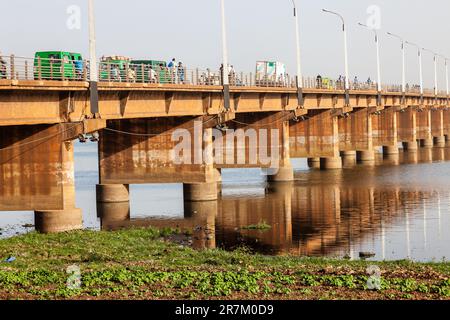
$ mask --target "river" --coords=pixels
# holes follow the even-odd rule
[[[305,159],[294,159],[295,182],[290,184],[268,185],[258,169],[232,170],[223,170],[222,194],[218,201],[200,204],[183,204],[182,184],[150,185],[130,185],[130,213],[121,221],[100,221],[101,209],[97,210],[95,188],[98,180],[96,143],[76,144],[75,153],[77,206],[83,210],[85,228],[97,230],[102,229],[115,229],[131,225],[144,226],[150,225],[189,227],[194,230],[194,246],[205,248],[218,248],[231,249],[244,246],[256,252],[273,255],[293,254],[297,255],[358,258],[361,252],[374,253],[373,260],[391,260],[410,259],[416,261],[442,261],[450,258],[450,190],[449,186],[450,168],[450,148],[440,149],[421,149],[417,154],[401,153],[398,160],[386,159],[378,153],[375,167],[361,165],[346,167],[342,170],[324,171],[309,169]],[[33,231],[33,212],[0,212],[0,239]],[[263,223],[271,227],[261,230],[249,230],[249,226],[259,225]],[[128,211],[128,207],[115,209]]]

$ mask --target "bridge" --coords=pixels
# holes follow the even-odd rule
[[[370,86],[352,86],[353,90],[347,91],[339,86],[324,88],[312,80],[304,79],[301,93],[293,80],[287,78],[280,82],[260,81],[251,74],[238,74],[230,82],[229,100],[220,81],[209,81],[210,71],[184,70],[185,79],[169,81],[146,81],[143,75],[114,81],[108,77],[98,82],[97,91],[93,91],[86,72],[78,79],[45,79],[36,76],[31,64],[13,57],[6,72],[0,79],[0,211],[35,210],[36,229],[42,232],[58,232],[82,228],[82,213],[75,205],[74,150],[73,141],[91,134],[96,138],[98,132],[99,182],[97,189],[97,199],[100,203],[114,206],[129,202],[129,184],[160,183],[183,183],[184,201],[193,202],[215,201],[220,193],[221,169],[234,168],[263,168],[267,173],[267,180],[272,183],[281,183],[295,180],[290,158],[308,158],[311,166],[327,170],[342,168],[343,163],[360,163],[370,165],[374,163],[376,149],[382,147],[384,155],[398,157],[401,142],[405,151],[413,154],[420,148],[445,148],[450,130],[449,95],[439,92],[400,92],[396,86],[384,86],[381,92]]]

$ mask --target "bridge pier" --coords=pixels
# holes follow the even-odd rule
[[[357,151],[357,161],[360,163],[367,164],[371,164],[375,162],[375,153],[373,149],[371,150],[367,150]]]
[[[341,157],[328,157],[326,158],[321,158],[320,161],[320,169],[323,170],[327,170],[342,169],[342,161]]]
[[[445,135],[445,139],[446,147],[449,147],[450,145],[450,139],[449,135]]]
[[[399,150],[398,146],[383,146],[383,155],[386,156],[393,155],[397,155],[399,154]]]
[[[445,136],[441,136],[437,137],[434,137],[434,146],[438,148],[444,148],[446,145],[446,140]]]
[[[341,155],[343,166],[353,166],[357,164],[357,152],[355,151],[343,151],[340,153]]]
[[[35,230],[41,233],[57,233],[81,229],[83,228],[82,219],[82,210],[75,207],[75,185],[74,162],[74,156],[73,143],[70,141],[60,143],[61,167],[52,173],[60,176],[61,193],[62,201],[62,209],[56,210],[35,210],[34,216],[35,218]]]
[[[433,148],[434,144],[433,138],[431,136],[430,138],[422,139],[420,139],[420,144],[421,148]]]
[[[315,169],[320,169],[320,158],[308,158],[307,161],[309,167]]]
[[[404,142],[402,143],[403,147],[404,150],[410,152],[414,152],[414,153],[418,151],[418,141],[414,141],[410,142]]]
[[[102,229],[108,229],[109,224],[126,221],[130,220],[129,185],[119,184],[100,184],[96,186],[97,215],[101,220],[101,225]]]

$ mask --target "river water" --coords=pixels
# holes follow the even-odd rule
[[[114,229],[130,226],[174,226],[194,230],[194,246],[200,247],[233,249],[244,245],[256,252],[273,255],[293,254],[298,255],[358,258],[361,252],[374,253],[373,260],[389,260],[410,259],[416,261],[442,261],[450,258],[450,148],[440,149],[421,149],[416,155],[401,152],[398,161],[377,156],[376,166],[366,166],[362,165],[347,167],[342,170],[324,171],[309,169],[305,159],[293,160],[296,182],[289,184],[267,185],[259,169],[223,170],[222,194],[219,201],[199,204],[183,204],[182,184],[148,185],[130,185],[130,211],[123,219],[100,219],[102,209],[97,210],[95,186],[98,182],[96,143],[81,144],[77,143],[75,149],[77,206],[83,210],[85,229]],[[33,212],[0,212],[0,239],[31,231],[34,218]],[[271,227],[263,230],[249,230],[248,226],[259,225],[263,223]],[[115,209],[128,211],[128,207]]]

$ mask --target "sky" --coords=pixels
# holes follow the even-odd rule
[[[322,8],[337,11],[345,17],[348,32],[349,66],[351,80],[355,76],[364,81],[369,77],[376,81],[376,53],[373,32],[358,26],[359,22],[379,27],[382,67],[382,83],[401,83],[401,56],[400,41],[387,35],[387,31],[401,35],[407,40],[450,57],[450,41],[446,40],[450,32],[450,0],[296,0],[299,11],[303,76],[321,76],[335,78],[344,73],[344,51],[341,23],[337,17],[321,12]],[[181,61],[189,68],[206,68],[217,69],[221,62],[221,29],[220,0],[95,0],[97,48],[97,56],[118,54],[138,58],[169,60],[174,57]],[[79,52],[88,57],[88,31],[87,0],[3,0],[0,24],[0,50],[5,55],[13,54],[25,57],[32,57],[35,51],[56,50]],[[285,63],[289,74],[296,74],[295,27],[291,0],[225,0],[229,59],[237,71],[254,72],[256,60],[279,61]],[[407,82],[416,85],[419,81],[417,49],[407,47]],[[425,86],[432,89],[434,81],[433,56],[425,52],[423,58]],[[443,59],[439,59],[439,89],[445,89],[445,72]],[[74,5],[80,8],[79,29],[73,19],[75,11],[68,12]]]

